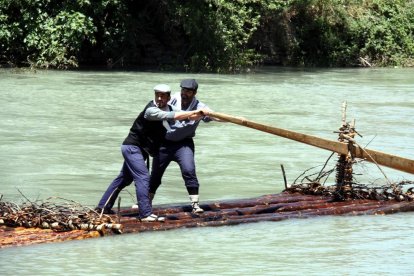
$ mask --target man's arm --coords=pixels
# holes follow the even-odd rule
[[[144,118],[151,121],[172,120],[183,120],[187,119],[192,120],[197,120],[204,116],[200,110],[188,111],[173,111],[164,111],[160,109],[157,107],[151,107],[146,110],[146,111],[144,115]]]

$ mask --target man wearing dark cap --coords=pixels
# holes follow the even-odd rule
[[[197,119],[187,118],[185,120],[175,121],[175,124],[170,125],[171,129],[167,131],[166,138],[160,147],[159,152],[153,159],[150,181],[150,198],[153,198],[158,188],[161,184],[161,180],[164,173],[171,161],[177,162],[180,168],[183,179],[190,198],[193,213],[203,213],[204,211],[199,205],[199,183],[196,174],[194,155],[194,143],[193,139],[197,127],[202,119],[205,122],[210,122],[212,118],[205,116]],[[181,89],[181,93],[176,93],[171,99],[170,104],[182,110],[189,112],[199,110],[203,110],[204,114],[208,114],[210,110],[208,106],[196,99],[198,84],[195,79],[183,79],[180,85]]]
[[[114,179],[102,197],[96,209],[97,212],[108,214],[113,214],[112,208],[121,190],[132,183],[134,180],[136,191],[136,196],[139,207],[139,220],[146,222],[163,221],[164,217],[159,217],[152,213],[152,205],[149,196],[149,173],[145,161],[149,155],[157,154],[160,146],[165,137],[166,132],[168,128],[168,122],[174,123],[174,120],[180,120],[188,118],[196,120],[201,117],[200,113],[196,110],[187,112],[180,111],[180,109],[168,104],[170,97],[171,90],[169,86],[165,84],[159,84],[154,87],[155,98],[146,105],[144,109],[135,120],[128,134],[121,147],[121,151],[124,158],[123,166],[117,178]]]

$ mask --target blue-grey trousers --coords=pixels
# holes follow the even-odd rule
[[[102,197],[98,205],[99,208],[110,210],[113,206],[117,197],[122,189],[129,185],[134,181],[136,190],[136,196],[139,208],[139,214],[141,218],[149,216],[152,212],[152,207],[149,198],[149,172],[145,162],[147,154],[140,149],[140,147],[132,145],[121,145],[121,151],[124,158],[124,162],[121,170],[118,176],[111,183]]]
[[[164,144],[160,147],[159,152],[153,158],[150,180],[150,193],[156,193],[156,191],[161,184],[161,180],[164,173],[171,161],[177,162],[180,168],[183,179],[188,192],[191,195],[198,194],[199,190],[199,184],[196,173],[194,154],[194,143],[192,139],[186,139],[179,142],[171,142]]]

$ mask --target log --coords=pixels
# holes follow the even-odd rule
[[[414,174],[414,160],[374,150],[364,149],[355,144],[350,144],[342,142],[330,140],[311,135],[301,133],[268,125],[221,113],[215,112],[210,112],[209,116],[213,117],[236,124],[272,134],[296,141],[345,155],[350,151],[353,156],[354,157],[363,159],[373,163],[409,173]]]
[[[102,235],[97,231],[92,231],[76,230],[65,232],[56,232],[50,229],[30,228],[21,227],[13,228],[15,227],[0,226],[0,248],[21,246],[38,244],[45,243],[52,243],[64,241],[75,240],[80,240],[99,237]]]
[[[226,209],[233,208],[239,208],[237,209],[248,207],[281,203],[298,202],[298,201],[302,202],[320,200],[328,200],[326,197],[310,195],[305,195],[297,193],[293,197],[291,193],[281,193],[279,194],[271,194],[262,196],[255,198],[246,199],[228,200],[223,201],[219,202],[213,202],[202,204],[201,203],[201,207],[206,211],[213,211]],[[161,212],[164,214],[170,214],[186,212],[191,212],[191,205],[165,205],[163,206],[154,206],[153,211],[156,213]],[[120,211],[120,215],[127,216],[136,216],[137,214],[136,209],[124,209]]]

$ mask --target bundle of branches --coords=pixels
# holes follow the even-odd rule
[[[3,202],[0,196],[0,225],[4,225],[14,227],[22,226],[28,228],[34,227],[46,229],[51,229],[58,232],[64,231],[79,230],[97,231],[101,232],[108,229],[120,234],[122,230],[122,225],[114,223],[111,217],[100,214],[91,209],[73,201],[57,197],[50,197],[43,201],[30,201],[28,200],[20,205],[12,202]]]
[[[388,185],[373,187],[367,184],[354,184],[349,192],[348,199],[362,199],[383,200],[414,201],[414,187],[410,187],[404,191],[404,186],[409,185],[413,185],[414,183],[413,181],[401,181],[401,182],[392,184],[391,186]],[[305,183],[291,184],[285,191],[288,192],[306,194],[311,195],[315,195],[332,196],[338,199],[337,185],[324,185],[318,182],[309,182]]]
[[[283,167],[282,168],[285,180],[285,191],[313,195],[330,196],[337,200],[343,201],[344,200],[362,199],[383,200],[414,201],[414,181],[410,181],[406,180],[398,182],[391,182],[379,165],[375,163],[380,172],[382,173],[387,184],[380,186],[375,186],[372,184],[364,184],[358,183],[355,178],[355,167],[363,168],[366,160],[358,158],[351,158],[345,162],[343,155],[339,155],[337,161],[331,159],[336,153],[332,152],[324,164],[321,169],[317,169],[319,166],[309,168],[299,175],[289,187],[287,184]],[[350,133],[361,135],[355,131],[353,126],[344,123],[339,132]],[[325,184],[333,173],[336,172],[335,181],[336,185],[327,185]],[[344,175],[343,171],[345,166],[347,166],[348,173]],[[343,121],[345,121],[345,112],[343,112]],[[345,192],[343,188],[346,184],[347,188]],[[346,110],[346,102],[344,107]]]
[[[406,180],[394,183],[390,182],[388,178],[384,175],[385,178],[388,184],[380,186],[375,186],[372,184],[364,184],[358,183],[354,178],[351,184],[351,189],[347,193],[347,199],[351,200],[354,199],[390,200],[405,201],[410,201],[414,200],[414,181],[410,181]],[[336,171],[336,168],[326,169],[329,159],[323,166],[322,170],[315,172],[312,171],[317,167],[313,167],[305,171],[299,176],[295,180],[290,186],[285,189],[286,192],[294,192],[311,195],[315,195],[332,196],[340,200],[343,196],[338,189],[338,183],[331,185],[326,185],[326,182],[330,175]],[[357,164],[364,163],[360,159]]]

